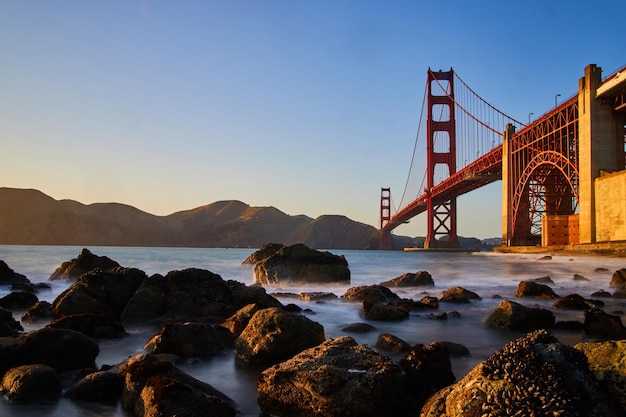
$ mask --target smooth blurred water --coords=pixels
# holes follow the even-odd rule
[[[577,293],[585,297],[602,288],[608,291],[611,275],[616,270],[626,267],[626,258],[585,255],[553,255],[552,260],[542,261],[539,254],[499,254],[482,252],[466,253],[375,251],[349,251],[331,251],[345,256],[351,269],[351,283],[347,285],[297,285],[265,286],[268,292],[296,293],[318,291],[328,291],[340,296],[351,286],[376,284],[409,272],[427,270],[433,277],[436,287],[426,289],[405,289],[395,291],[403,298],[421,299],[426,294],[435,296],[447,288],[461,286],[480,295],[482,300],[463,305],[442,303],[437,313],[457,311],[461,317],[456,319],[448,314],[448,320],[436,320],[429,312],[419,313],[413,312],[408,320],[395,323],[371,322],[378,330],[367,334],[349,334],[359,342],[373,346],[379,333],[390,332],[411,344],[445,340],[463,344],[471,351],[471,357],[452,359],[455,375],[460,378],[482,360],[510,340],[523,335],[515,332],[506,332],[486,327],[483,322],[504,297],[526,305],[550,308],[554,301],[518,299],[512,296],[520,281],[548,275],[556,283],[550,286],[561,296]],[[233,279],[249,285],[254,281],[252,268],[240,264],[255,249],[156,248],[88,247],[94,254],[108,256],[124,266],[143,269],[148,275],[193,267],[206,269],[219,274],[225,279]],[[208,360],[182,364],[181,368],[195,377],[212,385],[238,402],[242,416],[257,416],[259,411],[256,401],[256,380],[259,370],[247,368],[236,361],[233,352],[226,352]],[[0,246],[0,257],[15,271],[25,275],[33,282],[47,282],[49,276],[61,263],[76,257],[82,248],[61,246]],[[72,402],[66,398],[51,404],[19,405],[0,399],[0,416],[125,416],[122,408]],[[358,315],[360,304],[345,302],[340,299],[322,302],[305,302],[288,298],[279,298],[284,304],[293,302],[312,311],[307,317],[324,325],[326,338],[347,335],[341,329],[348,324],[364,321]],[[159,329],[135,327],[127,329],[129,336],[121,340],[104,340],[99,342],[101,352],[97,359],[97,365],[117,363],[131,355],[143,352],[143,345]],[[51,301],[70,284],[53,281],[51,290],[38,293],[39,299]],[[553,332],[563,343],[574,344],[582,339],[581,333]],[[606,300],[605,312],[626,311],[626,300]],[[583,312],[553,311],[558,320],[583,320]],[[574,281],[574,274],[584,275],[590,281]],[[597,267],[607,268],[609,272],[594,272]],[[8,288],[0,288],[0,297],[8,293]],[[19,319],[24,312],[14,312],[14,318]]]

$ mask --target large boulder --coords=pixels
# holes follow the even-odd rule
[[[381,350],[397,353],[402,352],[407,352],[411,350],[411,346],[406,342],[400,338],[392,334],[388,333],[381,333],[377,338],[375,346]]]
[[[117,339],[126,336],[127,334],[122,324],[119,320],[106,316],[89,313],[81,313],[72,315],[64,316],[54,320],[46,326],[48,327],[74,330],[96,339]]]
[[[245,306],[239,310],[220,324],[224,328],[228,329],[235,338],[239,336],[247,326],[250,320],[255,313],[263,308],[256,304],[250,304]]]
[[[429,287],[433,287],[434,283],[431,274],[426,271],[419,271],[415,273],[406,273],[400,276],[387,281],[381,283],[380,285],[388,287],[418,287],[422,286]]]
[[[349,288],[342,297],[346,300],[351,301],[377,303],[383,303],[402,300],[401,298],[387,287],[382,285],[370,285],[366,286],[360,286]]]
[[[622,269],[615,271],[612,276],[610,283],[610,288],[615,288],[626,289],[626,268],[622,268]]]
[[[604,304],[600,301],[594,300],[588,300],[581,296],[577,294],[570,294],[556,301],[552,306],[556,309],[581,310],[586,310],[590,308],[600,307]]]
[[[219,275],[203,269],[190,268],[183,270],[171,271],[165,276],[156,274],[144,280],[137,290],[129,300],[122,314],[122,320],[127,321],[133,321],[158,320],[162,322],[171,321],[201,321],[210,320],[215,322],[217,318],[227,318],[248,304],[255,303],[264,308],[271,307],[283,307],[279,301],[266,293],[264,288],[257,286],[248,286],[232,280],[226,281]]]
[[[479,364],[462,379],[450,386],[439,391],[427,400],[420,413],[421,417],[525,416],[575,416],[616,417],[621,414],[614,409],[598,381],[589,369],[586,357],[579,351],[569,346],[561,344],[556,338],[544,330],[540,330],[510,342]]]
[[[473,300],[481,300],[480,296],[474,292],[466,289],[462,287],[457,286],[448,289],[442,292],[436,297],[439,302],[460,303],[469,303]]]
[[[406,319],[409,317],[409,312],[404,308],[388,304],[374,303],[365,301],[359,311],[359,314],[363,319],[377,321],[398,321]]]
[[[54,318],[54,314],[52,304],[46,301],[39,301],[27,310],[24,314],[21,319],[22,322],[31,324],[39,322],[48,322]]]
[[[183,357],[209,357],[234,346],[234,340],[233,336],[228,329],[220,326],[203,323],[198,323],[187,322],[183,323],[169,323],[165,325],[145,344],[144,349],[150,353],[161,354],[161,353],[174,354]]]
[[[94,368],[99,349],[97,342],[83,334],[72,330],[49,328],[43,328],[15,336],[0,339],[0,375],[11,368],[22,365],[35,364],[44,364],[52,367],[59,371],[87,368]]]
[[[574,345],[574,348],[583,352],[588,360],[590,369],[599,381],[601,385],[619,405],[623,414],[626,415],[626,340],[610,340],[612,341],[594,342],[587,342]]]
[[[269,243],[264,245],[258,250],[253,253],[245,259],[242,263],[244,265],[254,265],[268,258],[273,255],[281,249],[285,248],[285,245],[277,243]]]
[[[37,400],[51,400],[61,395],[61,378],[58,372],[53,368],[49,366],[40,364],[33,364],[20,366],[10,369],[3,375],[1,387],[8,399],[17,402],[23,402]]]
[[[166,416],[189,417],[201,416],[224,417],[233,417],[237,414],[234,401],[210,385],[196,379],[180,370],[169,362],[155,359],[150,356],[143,360],[132,363],[126,368],[122,400],[123,408],[136,417],[157,417]]]
[[[599,309],[591,309],[584,312],[584,332],[589,336],[598,337],[608,339],[622,339],[626,338],[626,329],[621,320],[620,316],[609,314]]]
[[[263,284],[276,284],[286,282],[335,283],[350,283],[350,271],[345,257],[336,255],[329,252],[322,252],[309,248],[301,243],[281,248],[268,257],[255,264],[254,269],[255,282]]]
[[[258,402],[263,413],[277,417],[333,417],[348,416],[371,417],[404,415],[406,411],[406,375],[395,362],[364,345],[358,345],[354,339],[346,336],[328,340],[313,348],[303,351],[291,359],[267,369],[260,374],[257,385],[258,391]]]
[[[533,330],[551,328],[555,323],[555,317],[551,311],[539,308],[531,308],[509,300],[502,300],[486,321],[486,325],[492,327],[500,329],[507,330],[526,332]]]
[[[56,317],[84,313],[90,313],[119,319],[126,305],[138,288],[147,278],[145,272],[135,268],[128,268],[118,267],[106,271],[97,269],[83,274],[69,287],[56,298],[53,303],[53,310]]]
[[[17,334],[24,330],[22,326],[18,321],[13,318],[12,312],[3,308],[0,308],[0,337],[12,336]]]
[[[12,292],[1,298],[0,299],[0,307],[10,310],[25,310],[35,305],[39,301],[37,296],[31,292],[25,291],[21,291],[17,292]]]
[[[515,297],[529,297],[543,299],[548,299],[559,298],[559,296],[547,285],[539,283],[533,280],[521,281],[518,287],[514,294]]]
[[[65,393],[66,396],[73,399],[82,401],[104,403],[116,403],[121,397],[124,384],[124,377],[121,373],[112,371],[98,371],[89,374],[82,378]]]
[[[237,356],[245,362],[263,364],[273,364],[289,358],[304,350],[322,343],[325,339],[323,326],[303,316],[288,312],[278,308],[269,308],[258,311],[253,315],[245,329],[235,341]]]
[[[0,285],[4,286],[23,285],[30,284],[30,280],[25,276],[21,274],[17,273],[12,269],[2,260],[0,260]]]
[[[73,281],[77,279],[84,274],[98,269],[104,271],[119,267],[121,266],[115,261],[105,256],[100,256],[93,254],[87,249],[83,248],[80,252],[77,257],[63,263],[53,272],[49,278],[50,281],[56,280]]]

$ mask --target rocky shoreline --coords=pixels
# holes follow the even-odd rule
[[[303,315],[296,304],[285,305],[259,285],[250,286],[226,280],[209,271],[194,268],[149,276],[135,268],[127,268],[83,249],[77,258],[62,264],[50,277],[73,282],[53,303],[38,302],[36,295],[42,288],[0,261],[0,284],[15,289],[0,301],[0,371],[4,396],[13,403],[52,401],[63,396],[84,402],[121,403],[129,416],[200,415],[237,416],[237,404],[213,387],[186,374],[175,365],[182,360],[209,358],[219,352],[233,351],[241,365],[259,369],[258,404],[264,414],[278,416],[482,416],[538,415],[617,416],[626,412],[626,364],[622,361],[626,347],[626,332],[619,315],[603,311],[602,296],[625,297],[626,269],[615,271],[610,284],[615,293],[595,293],[589,300],[576,294],[558,295],[549,286],[548,276],[520,282],[514,297],[555,300],[552,308],[584,310],[584,322],[556,323],[550,309],[526,307],[511,300],[503,300],[484,322],[495,328],[528,333],[504,345],[457,382],[450,365],[450,357],[463,351],[463,347],[441,342],[412,346],[392,335],[382,335],[376,349],[359,344],[350,336],[325,339],[323,326]],[[429,288],[433,280],[427,272],[418,270],[376,285],[350,288],[341,298],[353,304],[367,322],[405,320],[412,311],[429,311],[437,319],[440,304],[473,303],[481,296],[458,286],[417,301],[400,297],[393,290],[405,286]],[[95,368],[99,340],[126,337],[125,326],[147,322],[161,327],[145,344],[145,352],[122,362]],[[297,248],[291,251],[307,257],[277,263],[276,257],[270,262],[275,280],[290,280],[332,275],[341,263]],[[559,342],[549,331],[564,325],[600,340],[568,346]],[[26,333],[10,311],[28,309],[23,318],[43,327]],[[338,296],[327,293],[294,294],[308,300]],[[391,360],[384,351],[404,352],[401,360]],[[351,331],[368,331],[366,323],[355,323]],[[258,255],[249,265],[259,265],[270,257]]]

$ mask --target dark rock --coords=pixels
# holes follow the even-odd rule
[[[468,348],[462,344],[446,341],[440,341],[435,343],[442,345],[448,350],[450,357],[460,357],[469,356],[470,352]]]
[[[270,257],[285,247],[283,244],[269,243],[264,245],[259,249],[245,259],[242,263],[244,265],[255,265],[260,262]]]
[[[167,361],[157,360],[148,357],[147,359],[133,363],[126,368],[122,402],[123,408],[137,417],[152,417],[169,416],[186,417],[201,416],[224,417],[233,417],[237,414],[234,403],[231,399],[208,384],[198,380],[183,372]]]
[[[12,336],[17,334],[24,330],[22,326],[18,321],[14,319],[11,312],[3,308],[0,308],[0,337]]]
[[[543,261],[552,260],[552,256],[550,255],[547,255],[543,256],[537,259],[539,261]]]
[[[236,338],[240,335],[248,324],[251,318],[255,313],[263,308],[256,304],[249,304],[239,310],[234,314],[222,322],[220,325],[230,331],[232,335]]]
[[[587,300],[581,296],[577,294],[570,294],[556,301],[552,306],[556,309],[585,310],[591,308],[597,307],[601,307],[604,303],[600,301],[594,300]]]
[[[470,303],[470,300],[481,300],[480,296],[473,292],[465,289],[461,287],[453,287],[444,291],[437,296],[438,302],[461,303]]]
[[[56,317],[85,313],[89,313],[106,316],[115,319],[119,319],[128,302],[147,277],[145,273],[139,269],[119,267],[104,271],[98,269],[85,273],[55,299],[53,303],[53,310]]]
[[[190,268],[179,271],[171,271],[164,277],[157,274],[145,279],[127,303],[122,315],[123,321],[136,321],[157,320],[162,322],[173,321],[200,321],[211,320],[215,322],[217,318],[225,319],[249,304],[257,303],[261,308],[274,307],[283,307],[279,301],[266,293],[264,288],[257,286],[248,286],[232,280],[225,281],[219,275],[203,269]]]
[[[610,287],[613,288],[625,289],[626,287],[626,268],[622,268],[622,269],[615,271],[612,276],[610,283]]]
[[[626,415],[626,360],[626,340],[612,340],[614,341],[578,343],[573,347],[584,353],[587,358],[589,364],[589,368],[599,381],[601,386],[619,405],[622,415]]]
[[[20,284],[30,284],[30,280],[23,275],[16,272],[12,269],[2,260],[0,260],[0,285],[6,285],[10,286]]]
[[[496,308],[492,314],[486,319],[486,325],[492,327],[505,330],[519,331],[526,332],[532,330],[549,328],[553,326],[555,322],[555,317],[549,310],[537,308],[529,308],[518,303],[507,300],[503,300]]]
[[[404,415],[407,394],[406,377],[397,364],[365,345],[358,345],[352,337],[342,337],[334,339],[330,339],[318,346],[304,351],[287,361],[269,368],[261,373],[258,380],[258,402],[264,415],[271,415],[277,417],[333,417],[348,416],[371,417]]]
[[[345,257],[335,255],[329,252],[322,252],[309,248],[302,244],[295,245],[283,247],[268,257],[255,264],[254,269],[255,282],[266,284],[276,284],[284,282],[295,282],[328,283],[335,282],[350,283],[350,271]]]
[[[54,316],[52,306],[53,305],[46,301],[39,301],[34,305],[27,310],[21,318],[22,322],[31,324],[34,323],[53,320]]]
[[[175,354],[182,357],[208,357],[230,348],[234,348],[234,338],[230,331],[224,327],[202,323],[195,323],[187,322],[185,323],[169,323],[162,327],[159,332],[148,341],[144,347],[147,352],[159,354],[164,353]]]
[[[82,401],[103,403],[110,404],[115,404],[121,397],[124,385],[124,376],[120,373],[108,371],[99,371],[88,374],[80,380],[65,393],[66,396],[73,399]]]
[[[543,329],[510,342],[483,361],[459,381],[450,386],[439,391],[427,400],[421,411],[421,416],[455,417],[532,415],[539,416],[559,415],[564,416],[591,416],[616,417],[622,414],[611,407],[609,399],[593,374],[589,371],[586,358],[580,351],[558,342],[556,338]]]
[[[573,280],[576,281],[588,281],[590,280],[582,275],[578,274],[574,274],[573,276]]]
[[[4,374],[2,381],[2,389],[9,400],[16,402],[25,402],[37,400],[47,400],[54,399],[60,396],[61,390],[61,378],[58,372],[52,367],[40,364],[18,366],[10,369]]]
[[[591,297],[600,298],[608,298],[612,297],[611,293],[608,292],[602,289],[598,290],[598,291],[591,294]]]
[[[544,284],[554,284],[554,282],[551,278],[550,276],[542,276],[544,277],[539,277],[534,279],[533,281],[537,283]]]
[[[91,253],[87,248],[82,249],[77,257],[69,261],[63,262],[52,274],[49,278],[50,281],[57,280],[72,281],[77,279],[84,274],[98,269],[104,271],[116,268],[121,266],[117,262],[105,256],[98,256]]]
[[[272,364],[291,357],[304,350],[322,343],[325,339],[323,326],[303,316],[287,312],[279,308],[268,308],[256,312],[252,317],[244,330],[235,341],[236,354],[243,362],[262,364]]]
[[[599,267],[594,269],[594,272],[608,272],[610,271],[606,268],[602,267]]]
[[[11,368],[22,365],[37,364],[44,364],[52,367],[59,371],[95,367],[95,359],[99,352],[98,344],[91,338],[81,333],[72,330],[49,328],[44,328],[8,338],[0,339],[0,374]]]
[[[304,292],[299,294],[299,299],[305,301],[316,301],[329,300],[333,300],[338,298],[335,294],[327,292]]]
[[[618,290],[614,292],[612,296],[614,298],[626,298],[626,290]]]
[[[379,349],[391,352],[399,353],[400,352],[407,352],[411,350],[411,346],[406,342],[398,337],[389,333],[380,333],[377,339],[375,346]]]
[[[379,285],[372,285],[368,286],[361,286],[349,288],[342,297],[343,298],[349,301],[380,303],[395,301],[400,301],[400,297],[385,286]]]
[[[429,296],[425,296],[418,302],[426,308],[437,309],[439,308],[439,302],[437,298],[435,297]]]
[[[353,323],[342,328],[342,331],[349,333],[367,333],[375,330],[377,329],[373,326],[367,323]]]
[[[419,271],[415,273],[406,273],[400,276],[388,281],[383,282],[379,285],[390,287],[412,287],[423,286],[430,287],[434,286],[434,282],[432,278],[431,274],[426,271]]]
[[[51,290],[52,288],[50,284],[46,283],[15,283],[11,285],[11,291],[24,291],[28,292],[35,293],[39,292],[43,290]]]
[[[84,334],[87,336],[98,339],[117,339],[126,336],[127,334],[121,322],[110,317],[89,313],[82,313],[62,317],[54,320],[46,326],[48,327],[73,330]]]
[[[293,313],[298,313],[303,311],[303,309],[297,305],[292,303],[291,303],[284,305],[283,309],[286,311]]]
[[[536,282],[532,280],[527,280],[525,281],[521,281],[517,289],[514,294],[514,296],[519,297],[530,297],[543,299],[560,298],[549,286],[542,284]]]
[[[584,312],[584,330],[587,335],[610,339],[622,339],[626,338],[626,329],[623,325],[620,317],[615,315],[608,314],[601,310],[597,309],[591,309]]]
[[[38,301],[37,296],[31,292],[21,291],[23,292],[12,292],[5,296],[0,299],[0,307],[10,310],[25,310],[35,305]]]
[[[366,301],[362,305],[361,309],[359,310],[359,314],[363,319],[377,321],[398,321],[407,319],[409,317],[409,313],[406,309],[387,304],[378,303],[374,303]]]
[[[552,329],[557,330],[563,330],[581,332],[584,330],[584,325],[582,322],[578,321],[559,321],[558,320],[552,328]]]

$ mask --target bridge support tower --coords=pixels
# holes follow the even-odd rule
[[[386,224],[390,221],[391,217],[391,193],[390,188],[381,188],[380,207],[380,225],[379,225],[381,232],[379,249],[389,250],[393,249],[392,244],[391,231],[383,229]]]

